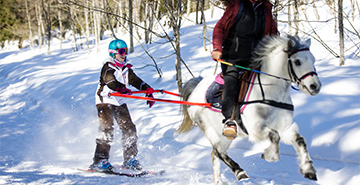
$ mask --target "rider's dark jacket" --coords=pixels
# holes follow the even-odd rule
[[[217,23],[213,32],[213,48],[222,52],[222,59],[231,59],[228,61],[240,65],[243,60],[249,62],[252,50],[264,35],[273,35],[278,34],[276,24],[272,16],[272,4],[267,0],[259,0],[258,3],[253,4],[250,0],[231,0],[229,3],[221,19]],[[239,59],[240,61],[233,61],[233,59]],[[239,13],[239,7],[242,6],[242,7]]]
[[[96,104],[106,103],[114,105],[119,106],[125,103],[126,98],[113,96],[110,96],[109,93],[117,92],[124,87],[128,88],[130,85],[140,90],[145,90],[150,87],[150,86],[137,76],[131,68],[132,65],[126,64],[122,67],[116,66],[113,58],[109,57],[110,58],[106,59],[102,68],[99,82],[96,94]]]

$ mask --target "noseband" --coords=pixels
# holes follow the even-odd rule
[[[301,81],[310,76],[317,76],[317,75],[316,71],[311,71],[307,73],[306,73],[299,78],[298,77],[295,72],[293,68],[293,66],[290,58],[292,55],[302,51],[309,51],[309,48],[302,48],[304,49],[300,49],[293,52],[288,55],[289,70],[288,70],[290,78],[294,80],[298,85],[302,82]]]

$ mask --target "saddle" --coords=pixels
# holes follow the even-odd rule
[[[208,88],[206,92],[206,96],[205,99],[207,103],[212,103],[213,108],[211,108],[215,111],[221,112],[221,108],[222,106],[221,104],[223,97],[224,82],[222,73],[221,73],[216,76],[216,77],[214,81]],[[249,86],[250,78],[250,71],[242,71],[240,75],[239,76],[240,90],[238,96],[238,101],[240,106],[241,106],[244,99]]]

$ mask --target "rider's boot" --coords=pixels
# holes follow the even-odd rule
[[[237,124],[235,120],[229,119],[225,121],[223,129],[223,133],[222,133],[227,139],[234,140],[237,136]]]

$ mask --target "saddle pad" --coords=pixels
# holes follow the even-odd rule
[[[221,112],[222,105],[221,104],[223,97],[223,93],[224,87],[223,80],[220,74],[219,74],[211,84],[208,88],[206,92],[205,99],[206,103],[211,103],[213,108],[209,108],[217,112]],[[239,106],[241,109],[242,103],[240,102],[243,102],[247,91],[249,86],[250,76],[250,72],[246,71],[245,71],[240,74],[239,78],[240,88],[239,97],[238,95]]]
[[[205,99],[206,102],[208,103],[212,103],[212,108],[209,109],[211,109],[218,112],[221,112],[221,107],[222,97],[224,85],[219,84],[218,82],[214,81],[208,88],[206,92]]]

